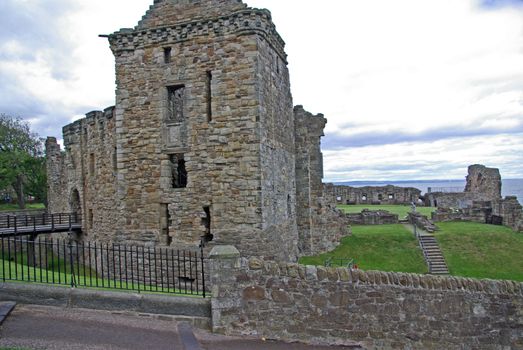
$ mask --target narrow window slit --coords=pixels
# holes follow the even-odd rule
[[[206,91],[207,101],[207,120],[209,123],[212,119],[212,72],[207,70],[206,75],[206,85],[207,93]]]

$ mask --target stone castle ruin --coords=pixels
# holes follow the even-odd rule
[[[89,112],[86,117],[62,128],[65,152],[61,151],[56,139],[49,136],[46,146],[50,212],[78,212],[83,220],[83,239],[156,245],[195,246],[203,239],[211,244],[234,244],[241,252],[292,262],[301,254],[313,254],[333,248],[340,236],[347,233],[346,221],[323,194],[322,178],[323,174],[320,141],[326,121],[325,117],[306,112],[301,106],[293,107],[284,42],[277,32],[268,10],[251,8],[237,0],[156,0],[135,28],[120,30],[107,36],[115,58],[116,74],[116,105],[101,111]]]
[[[466,185],[463,192],[448,192],[442,191],[425,193],[425,204],[429,206],[438,207],[437,211],[432,213],[432,220],[437,221],[462,220],[502,225],[510,227],[514,230],[523,232],[523,212],[522,207],[515,196],[507,196],[502,199],[501,190],[502,183],[499,169],[495,168],[489,168],[483,165],[476,164],[468,167],[468,174],[466,178]]]
[[[421,197],[421,192],[419,189],[411,187],[401,187],[389,185],[383,186],[373,186],[355,187],[343,185],[336,185],[328,183],[330,184],[325,184],[325,190],[331,198],[333,202],[341,204],[354,205],[373,205],[388,204],[395,205],[400,204],[409,205],[412,203],[418,203]]]

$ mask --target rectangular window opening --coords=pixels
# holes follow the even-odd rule
[[[90,153],[89,158],[89,172],[91,176],[94,176],[95,168],[95,157],[94,153]]]
[[[94,219],[93,210],[91,209],[89,209],[89,228],[92,229],[93,227],[93,223]]]
[[[172,121],[177,122],[182,122],[184,119],[185,89],[185,85],[178,85],[174,86],[167,86],[168,99],[167,118]]]
[[[171,174],[172,188],[185,188],[187,185],[187,173],[185,165],[184,154],[173,154],[169,156],[171,168]]]
[[[170,63],[171,61],[171,47],[166,47],[162,50],[164,50],[164,63]]]
[[[206,91],[207,101],[207,120],[209,123],[212,119],[212,72],[207,70],[206,75],[207,77],[206,81],[207,93]]]
[[[213,236],[211,233],[211,221],[210,206],[204,206],[203,208],[205,215],[206,216],[202,218],[202,224],[205,228],[205,233],[202,237],[203,243],[208,242],[213,240]]]
[[[113,160],[113,170],[116,171],[117,171],[117,149],[118,148],[114,147]]]
[[[170,246],[172,242],[172,238],[169,232],[169,227],[171,224],[170,214],[169,210],[168,205],[167,203],[162,203],[160,206],[160,225],[163,236],[165,237],[166,245]]]

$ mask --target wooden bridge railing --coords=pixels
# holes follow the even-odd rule
[[[30,215],[0,215],[0,230],[8,230],[16,234],[17,232],[22,231],[26,232],[32,228],[36,232],[38,228],[47,227],[51,232],[58,226],[66,226],[70,229],[81,225],[81,217],[76,213],[54,213],[52,214]]]

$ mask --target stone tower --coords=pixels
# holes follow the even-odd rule
[[[319,143],[326,120],[318,117],[312,122],[295,122],[284,43],[274,27],[269,10],[249,8],[239,0],[156,0],[134,29],[124,29],[107,36],[115,58],[116,74],[116,106],[103,112],[91,112],[86,118],[64,127],[65,169],[60,181],[68,193],[54,202],[51,211],[73,209],[71,203],[78,198],[85,223],[84,230],[89,238],[149,244],[197,245],[202,238],[212,244],[234,244],[243,253],[281,260],[295,260],[300,250],[310,252],[323,249],[328,245],[308,243],[306,250],[298,242],[297,207],[301,208],[299,216],[309,218],[304,206],[317,202],[314,196],[321,195],[321,155]],[[295,161],[309,155],[312,181],[304,181],[304,167]],[[323,229],[321,242],[336,240],[340,232],[331,235]],[[49,166],[59,172],[57,155],[50,155],[54,162]],[[312,234],[311,225],[306,224],[307,238]],[[297,198],[306,199],[307,203],[297,204]],[[297,170],[301,187],[296,186]],[[49,152],[56,152],[56,147],[50,147]]]
[[[176,243],[197,242],[211,231],[216,241],[238,245],[246,250],[280,258],[297,256],[297,232],[295,211],[294,140],[292,103],[284,44],[274,28],[269,11],[247,8],[240,0],[162,0],[154,3],[135,29],[122,29],[108,37],[116,62],[116,141],[118,178],[119,228],[124,236],[139,234],[145,230],[158,234],[158,239]]]
[[[468,174],[466,178],[466,186],[464,192],[475,193],[484,196],[483,200],[495,200],[501,198],[501,188],[502,184],[499,169],[495,168],[489,168],[483,165],[477,164],[468,166]]]

